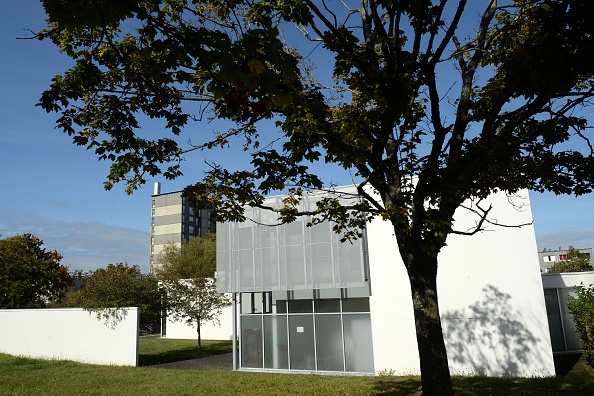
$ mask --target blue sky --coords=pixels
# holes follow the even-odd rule
[[[35,0],[4,1],[0,22],[0,48],[3,55],[0,64],[0,167],[2,171],[0,193],[0,236],[5,237],[20,233],[31,233],[43,239],[47,248],[58,250],[64,257],[62,262],[72,269],[94,269],[104,267],[109,263],[125,261],[140,266],[143,271],[148,271],[150,197],[153,181],[162,181],[162,191],[178,190],[202,176],[203,163],[200,159],[184,163],[186,176],[175,181],[151,180],[147,185],[129,197],[120,186],[109,192],[105,191],[102,184],[108,172],[108,164],[97,160],[94,155],[72,144],[70,138],[53,127],[57,114],[47,114],[35,105],[42,91],[48,87],[52,77],[65,71],[70,61],[58,52],[51,43],[16,39],[30,35],[27,29],[36,31],[44,27],[45,14],[40,2]],[[578,247],[594,247],[594,196],[572,197],[532,193],[531,198],[534,221],[539,249],[573,246]],[[335,181],[349,181],[349,175],[337,176]]]

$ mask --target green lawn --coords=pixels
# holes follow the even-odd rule
[[[139,337],[139,366],[146,366],[183,360],[192,359],[203,356],[229,352],[232,350],[232,341],[216,341],[202,340],[202,349],[198,349],[196,340],[179,340],[154,337]]]
[[[48,361],[9,356],[0,354],[0,395],[207,395],[211,396],[226,395],[289,395],[420,395],[420,381],[418,377],[370,376],[339,376],[280,374],[236,372],[196,371],[161,369],[146,367],[122,367],[89,365],[65,361]],[[470,377],[457,377],[453,379],[456,395],[577,395],[594,394],[594,377],[586,375],[579,377],[562,377],[543,379],[525,379]],[[196,343],[191,341],[140,338],[140,358],[146,363],[168,361],[180,358],[191,358],[201,353],[219,353],[230,349],[230,342],[205,342],[203,351],[197,352]]]

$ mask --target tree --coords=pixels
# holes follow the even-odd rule
[[[22,234],[0,240],[0,309],[41,308],[45,307],[50,303],[62,299],[65,295],[67,288],[75,282],[68,273],[68,268],[60,264],[62,257],[57,251],[48,251],[42,247],[44,241],[30,234]]]
[[[358,237],[356,228],[377,215],[392,223],[396,237],[394,249],[402,258],[410,279],[424,394],[453,394],[441,325],[436,286],[437,256],[451,233],[474,235],[488,222],[496,223],[481,200],[496,190],[513,193],[523,188],[579,195],[591,192],[594,172],[593,150],[587,135],[586,108],[592,103],[594,65],[588,58],[594,47],[594,8],[586,0],[520,0],[506,3],[441,0],[361,1],[357,8],[344,2],[279,0],[221,2],[213,0],[114,1],[76,1],[42,0],[49,17],[49,26],[36,37],[51,40],[75,61],[75,65],[54,80],[39,102],[46,111],[61,113],[56,125],[73,137],[73,141],[113,163],[104,187],[125,181],[129,193],[155,174],[174,179],[181,174],[181,160],[214,149],[239,146],[250,155],[251,163],[236,171],[212,162],[205,178],[184,191],[200,207],[217,207],[218,221],[243,220],[243,205],[262,207],[263,197],[279,190],[290,193],[279,213],[279,221],[290,221],[300,214],[296,208],[305,190],[332,187],[318,175],[318,161],[333,162],[350,173],[364,201],[348,209],[335,200],[325,199],[311,215],[312,223],[327,219],[335,222],[337,232],[349,228],[345,238]],[[476,229],[458,231],[451,226],[455,210],[471,210],[464,202],[478,201]],[[229,121],[212,135],[185,128],[193,121],[210,121],[209,117]],[[168,131],[153,140],[139,131],[149,117],[163,120]],[[379,199],[367,194],[363,187],[373,187]]]
[[[217,291],[214,279],[216,267],[216,242],[213,233],[201,238],[196,238],[188,243],[184,244],[179,248],[172,244],[166,246],[162,254],[159,265],[156,266],[156,273],[161,282],[167,302],[167,312],[174,320],[183,321],[189,325],[195,324],[197,330],[198,348],[201,348],[201,327],[203,323],[210,321],[218,323],[223,308],[230,305],[230,299]]]
[[[163,307],[157,279],[152,274],[142,274],[138,266],[130,266],[126,263],[108,264],[106,269],[98,269],[91,275],[86,284],[76,295],[69,296],[69,302],[76,304],[96,313],[108,321],[113,320],[118,321],[118,309],[126,307],[138,307],[140,314],[140,326],[145,329],[156,328],[160,325],[161,312]]]
[[[577,296],[568,296],[567,301],[567,306],[573,318],[579,338],[582,344],[584,350],[583,355],[590,366],[594,366],[594,284],[587,286],[582,285],[574,287]]]
[[[574,272],[580,272],[591,271],[592,267],[589,260],[584,253],[581,253],[576,249],[571,246],[567,252],[566,260],[560,261],[555,262],[551,267],[548,272],[551,273]]]

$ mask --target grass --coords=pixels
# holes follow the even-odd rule
[[[179,340],[154,337],[139,337],[139,366],[148,366],[158,364],[197,358],[209,355],[231,352],[232,348],[232,341],[218,341],[202,340],[202,349],[197,349],[197,340]]]
[[[420,378],[413,376],[406,377],[388,376],[369,377],[365,376],[345,376],[278,374],[243,372],[192,371],[161,369],[146,367],[122,367],[89,365],[66,361],[49,361],[10,356],[0,354],[0,395],[210,395],[339,395],[420,395]],[[456,395],[581,395],[594,394],[594,378],[591,371],[587,375],[550,378],[534,378],[522,379],[512,378],[458,377],[452,378]],[[162,362],[180,358],[184,359],[211,353],[219,353],[230,349],[230,342],[205,342],[202,351],[198,352],[194,341],[141,338],[140,355],[145,362]]]

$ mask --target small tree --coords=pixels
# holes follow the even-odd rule
[[[201,348],[201,327],[203,323],[210,321],[220,324],[219,317],[223,308],[230,305],[229,298],[217,291],[214,279],[214,274],[216,267],[216,243],[213,233],[201,239],[197,238],[179,248],[172,244],[165,246],[160,265],[156,267],[157,276],[162,282],[162,288],[166,297],[168,313],[175,321],[183,321],[189,325],[195,324],[197,330],[198,348]]]
[[[69,302],[76,303],[88,310],[93,311],[107,320],[112,319],[118,320],[117,309],[125,307],[139,307],[140,313],[140,325],[143,329],[159,325],[162,308],[161,293],[158,287],[158,280],[152,274],[142,274],[138,266],[130,266],[126,263],[108,264],[107,269],[99,269],[94,272],[83,289],[69,298]]]
[[[592,267],[589,260],[584,253],[580,253],[576,248],[570,247],[568,251],[566,260],[560,261],[555,262],[548,272],[551,273],[574,272],[580,272],[591,271]]]
[[[573,317],[574,322],[581,342],[584,350],[583,355],[587,362],[594,367],[594,283],[587,288],[583,284],[575,287],[578,297],[568,296],[568,308]]]
[[[73,278],[69,275],[67,267],[60,264],[62,257],[57,251],[48,251],[40,246],[44,245],[42,240],[30,234],[22,234],[0,240],[0,309],[31,308],[39,308],[46,307],[49,303],[60,300],[64,297],[68,287],[74,283]]]

